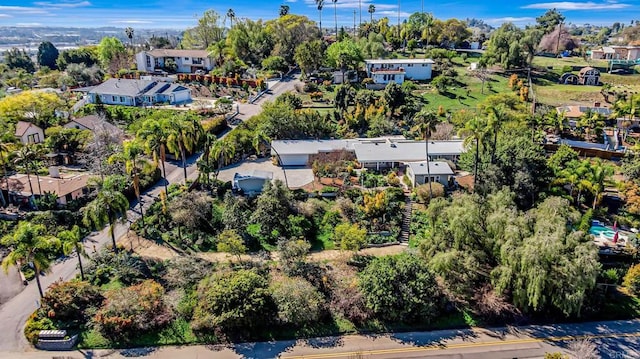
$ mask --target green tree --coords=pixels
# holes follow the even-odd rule
[[[205,11],[202,16],[198,19],[198,23],[194,28],[190,28],[186,30],[180,45],[184,48],[190,49],[194,48],[207,49],[214,43],[225,40],[224,39],[225,28],[221,24],[221,18],[219,14],[213,10],[210,9]]]
[[[429,151],[429,140],[431,136],[431,133],[435,130],[437,125],[442,121],[436,114],[429,110],[423,109],[414,117],[414,122],[418,127],[422,134],[424,132],[425,146],[425,155],[427,167],[427,175],[429,187],[429,200],[431,200],[433,191],[431,178],[429,160],[430,162]]]
[[[335,242],[339,243],[341,250],[348,250],[356,252],[367,244],[366,237],[367,231],[363,227],[362,229],[356,224],[345,223],[341,223],[335,227],[334,231],[333,238]]]
[[[345,72],[349,69],[357,69],[359,63],[363,61],[363,57],[360,49],[354,41],[350,39],[346,39],[333,43],[327,48],[326,55],[329,66],[340,69],[342,73],[343,82],[345,82]]]
[[[311,247],[310,243],[304,240],[282,239],[277,242],[278,256],[281,262],[281,265],[286,273],[295,273],[304,265],[307,256]]]
[[[623,281],[623,285],[634,295],[640,295],[640,264],[637,264],[631,267],[630,267],[625,276]]]
[[[241,260],[241,255],[246,253],[247,249],[242,238],[235,230],[225,230],[218,235],[217,251],[221,252],[225,252],[230,254],[236,256],[239,263]]]
[[[302,43],[296,47],[294,59],[306,76],[310,75],[319,69],[323,62],[323,57],[318,55],[324,53],[324,46],[322,40],[310,40]]]
[[[142,142],[136,139],[128,140],[123,142],[122,152],[114,155],[108,160],[113,161],[119,161],[124,163],[126,172],[130,177],[136,198],[138,202],[141,216],[141,223],[142,233],[144,237],[145,229],[144,211],[141,198],[140,177],[140,170],[139,165],[141,160],[141,157],[144,153],[144,146]]]
[[[166,120],[158,120],[151,118],[149,118],[142,123],[141,128],[136,132],[136,137],[142,140],[144,144],[146,152],[152,156],[156,164],[160,161],[164,180],[165,194],[168,194],[168,182],[165,165],[167,144],[169,133],[167,126],[163,125]]]
[[[368,12],[370,15],[370,22],[373,23],[373,14],[374,14],[376,10],[375,5],[371,4],[370,4],[368,8]]]
[[[4,62],[9,68],[13,70],[22,69],[28,73],[32,73],[35,72],[35,66],[33,62],[27,53],[23,50],[14,47],[4,52]]]
[[[119,218],[126,220],[129,207],[129,203],[127,199],[115,183],[118,179],[114,176],[106,178],[99,183],[98,192],[97,197],[84,208],[83,223],[87,226],[92,227],[98,231],[108,224],[114,252],[118,252],[115,235],[115,225]]]
[[[565,18],[560,12],[554,8],[546,11],[543,15],[536,18],[537,25],[536,27],[544,32],[545,35],[551,32],[560,24],[564,22]]]
[[[288,15],[290,10],[290,6],[286,5],[280,5],[279,12],[279,16],[282,17]]]
[[[267,30],[272,36],[275,42],[271,55],[275,55],[283,57],[289,64],[293,64],[293,61],[296,47],[303,42],[318,39],[320,35],[316,24],[305,16],[287,14],[276,19],[270,20],[266,22]]]
[[[313,285],[304,279],[300,278],[290,278],[286,277],[272,284],[270,288],[272,296],[278,311],[278,318],[281,323],[288,326],[300,327],[319,322],[324,311],[324,298]]]
[[[288,65],[285,60],[285,59],[280,56],[270,56],[262,61],[262,66],[265,70],[281,72],[282,73],[287,71],[288,69]]]
[[[70,230],[66,230],[59,233],[58,237],[62,244],[63,251],[65,255],[69,255],[74,252],[75,252],[78,258],[78,263],[81,276],[81,280],[85,281],[83,266],[81,257],[86,255],[85,249],[83,243],[83,239],[80,232],[80,228],[76,225]]]
[[[475,152],[474,169],[473,167],[474,175],[474,188],[477,184],[478,176],[478,170],[480,159],[480,152],[481,146],[480,146],[484,139],[487,131],[487,124],[485,119],[479,117],[475,117],[465,123],[464,128],[460,129],[460,134],[465,136],[465,146],[471,145],[471,143],[475,143]]]
[[[43,290],[40,281],[40,272],[49,272],[51,264],[50,256],[60,248],[60,241],[56,238],[48,235],[45,225],[36,225],[29,222],[20,222],[12,234],[6,234],[0,241],[0,243],[11,251],[6,255],[2,261],[2,267],[6,273],[8,270],[9,266],[21,266],[26,264],[33,268],[40,296],[43,297]]]
[[[25,145],[15,152],[15,156],[14,163],[21,166],[24,170],[27,175],[27,179],[29,183],[30,197],[33,197],[35,194],[31,180],[30,176],[33,168],[33,164],[36,159],[35,151],[34,153],[32,146]]]
[[[236,16],[235,11],[231,8],[227,10],[226,16],[230,22],[230,28],[234,27],[233,26],[233,22],[236,18]]]
[[[181,158],[184,175],[185,185],[187,182],[187,173],[186,158],[188,153],[192,153],[195,149],[200,140],[204,132],[201,124],[198,118],[192,117],[181,116],[164,122],[168,134],[166,142],[167,148],[174,156],[178,156]]]
[[[567,316],[580,316],[584,302],[595,286],[600,267],[598,260],[598,250],[587,233],[572,231],[571,226],[579,221],[579,216],[567,200],[557,197],[549,197],[529,214],[534,220],[530,226],[528,236],[510,236],[500,250],[500,264],[492,273],[493,283],[498,291],[508,291],[517,307],[527,312],[540,312],[556,310]]]
[[[215,273],[201,281],[196,292],[198,299],[194,311],[192,326],[194,330],[202,332],[217,330],[221,330],[228,334],[244,333],[248,330],[266,326],[273,317],[274,307],[269,293],[267,281],[257,273],[249,270],[241,270],[233,272],[223,272]]]
[[[403,254],[396,256],[377,257],[371,261],[361,273],[359,279],[359,285],[362,291],[366,306],[383,319],[392,322],[430,322],[439,314],[443,298],[434,275],[429,270],[423,261],[414,255]]]
[[[57,68],[61,70],[66,70],[68,65],[73,64],[83,64],[87,67],[91,67],[99,62],[98,54],[95,48],[82,47],[75,49],[62,50],[59,55],[56,61]]]
[[[114,37],[104,37],[98,45],[97,50],[97,54],[100,61],[103,67],[105,68],[109,67],[114,59],[126,52],[125,47],[118,38]]]
[[[324,0],[315,0],[315,2],[317,9],[319,13],[319,28],[321,35],[322,33],[322,12],[324,5]]]
[[[255,224],[260,224],[259,234],[273,244],[281,236],[286,236],[289,229],[288,215],[293,214],[292,205],[292,194],[282,181],[277,180],[266,183],[261,194],[257,200],[249,222]]]
[[[523,32],[512,23],[506,23],[492,33],[487,49],[481,59],[481,63],[489,65],[496,64],[500,64],[504,69],[508,69],[525,65],[526,60],[523,49],[520,42],[524,35]]]
[[[131,46],[133,46],[134,30],[132,27],[126,27],[124,31],[126,35],[130,42]]]
[[[45,66],[51,69],[57,69],[56,61],[59,55],[59,51],[50,41],[45,41],[40,44],[38,48],[37,59],[39,66],[43,67]]]

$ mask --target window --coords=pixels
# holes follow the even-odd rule
[[[151,67],[151,57],[147,55],[146,58],[146,65],[147,67]]]
[[[27,142],[30,143],[38,143],[40,142],[39,133],[35,133],[27,136]]]
[[[125,102],[125,98],[122,96],[120,96],[119,99],[120,102],[123,103]]]
[[[116,96],[111,96],[111,100],[112,102],[116,102],[117,101]]]
[[[193,58],[192,61],[193,64],[201,64],[203,63],[203,59],[201,58]]]
[[[160,67],[160,62],[158,58],[155,58],[155,67]]]

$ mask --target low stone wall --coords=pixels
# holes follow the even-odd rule
[[[56,351],[65,351],[73,349],[78,339],[78,335],[75,335],[70,338],[65,340],[39,340],[36,346],[39,350]]]

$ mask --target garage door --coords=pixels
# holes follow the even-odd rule
[[[304,154],[289,154],[287,155],[282,155],[281,157],[281,161],[284,166],[306,166],[309,158],[308,155]]]

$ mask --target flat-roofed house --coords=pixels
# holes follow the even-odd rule
[[[429,171],[427,171],[427,161],[422,161],[420,162],[410,162],[406,163],[407,167],[406,173],[414,187],[423,184],[431,182],[437,182],[442,184],[443,186],[448,187],[450,183],[451,179],[455,174],[447,162],[441,161],[428,161]]]
[[[8,186],[3,180],[0,186],[3,190],[8,191],[10,200],[16,203],[24,202],[33,195],[37,196],[41,194],[50,193],[54,193],[58,198],[58,204],[65,204],[86,194],[87,190],[87,183],[90,176],[87,174],[74,174],[58,176],[39,176],[39,183],[37,176],[33,175],[28,176],[25,174],[16,174],[8,177]],[[33,193],[30,191],[33,187]]]
[[[266,183],[273,180],[273,173],[266,171],[254,170],[249,174],[245,174],[235,173],[232,183],[232,187],[234,191],[242,193],[248,195],[256,195],[261,193]]]
[[[88,101],[91,103],[101,103],[105,104],[131,106],[150,105],[159,103],[180,104],[191,102],[191,92],[187,87],[177,84],[158,80],[148,79],[116,79],[112,78],[88,91]]]
[[[410,80],[424,81],[432,79],[432,68],[434,61],[430,59],[373,59],[369,60],[365,60],[367,75],[372,78],[375,84],[386,84],[392,82],[399,84],[403,83],[405,79]]]
[[[44,133],[43,129],[29,122],[23,121],[17,121],[15,135],[24,144],[31,144],[40,143],[44,141]]]
[[[137,69],[140,71],[153,73],[163,71],[170,59],[176,66],[176,72],[181,73],[194,73],[198,71],[203,71],[208,72],[214,68],[215,61],[206,50],[193,50],[171,49],[155,49],[148,51],[143,51],[136,54]]]

